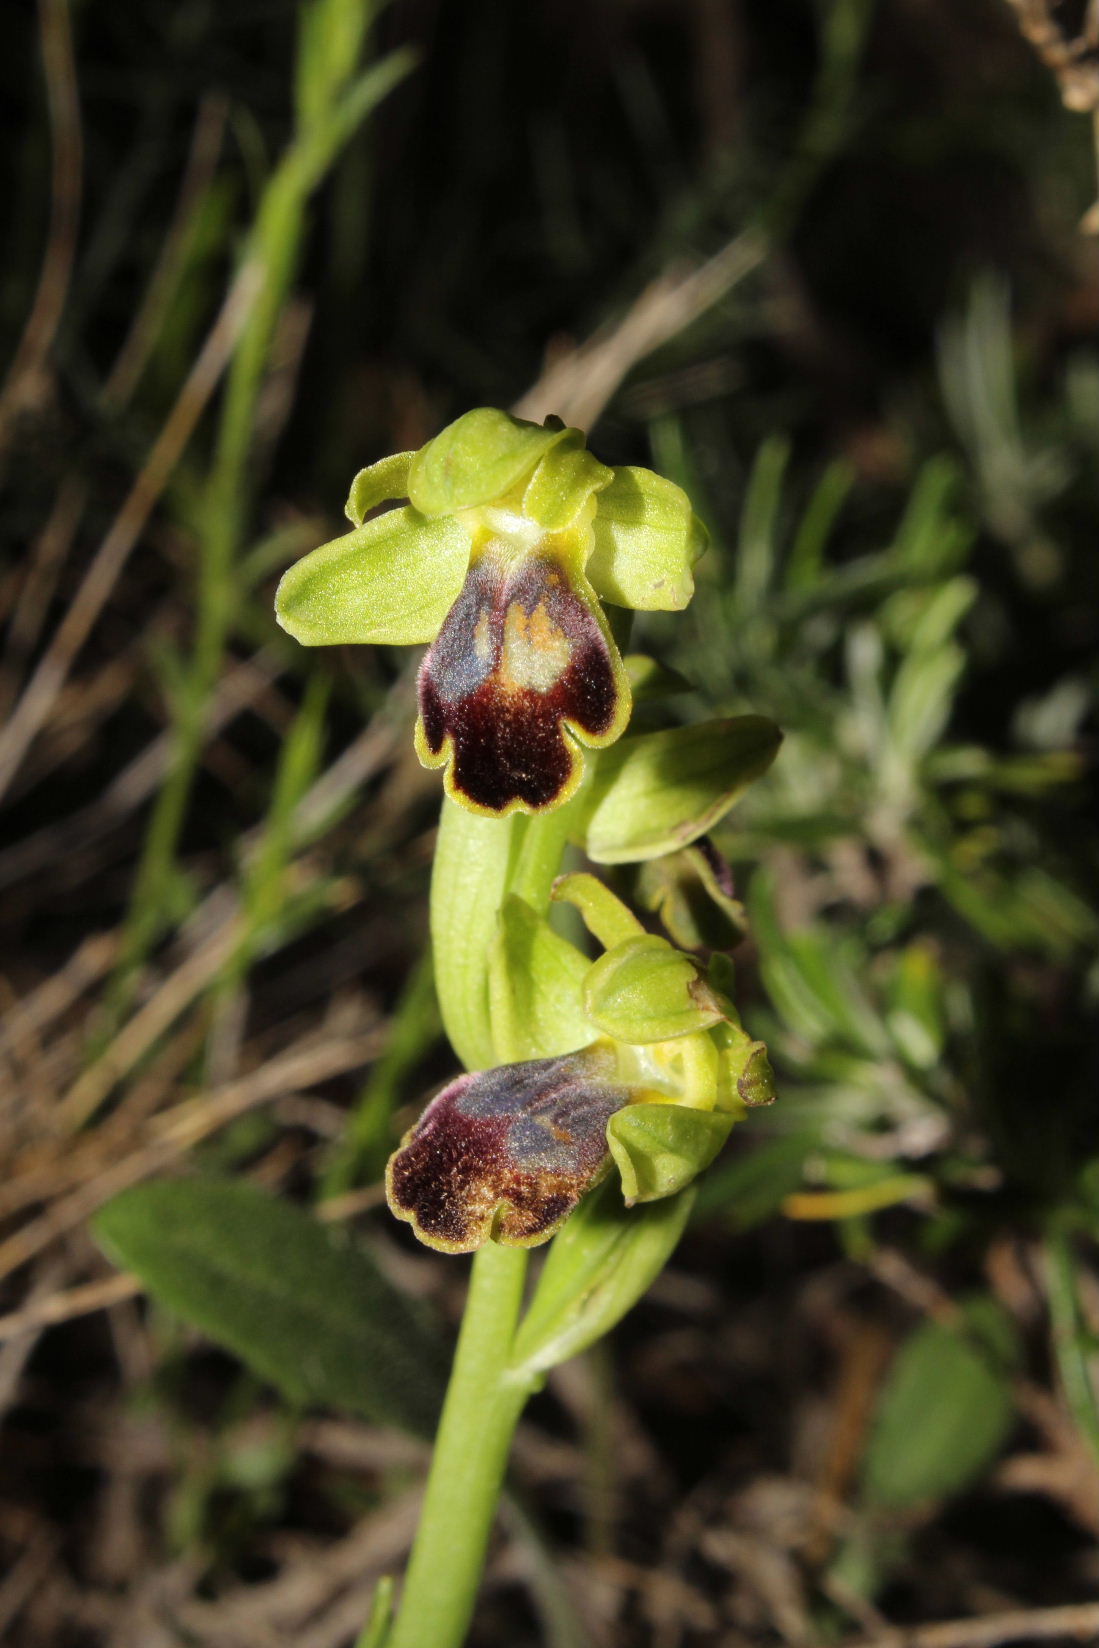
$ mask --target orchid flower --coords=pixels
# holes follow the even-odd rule
[[[443,767],[446,794],[473,813],[495,817],[549,811],[572,796],[583,774],[582,746],[599,750],[619,739],[631,715],[630,683],[600,601],[638,610],[680,610],[693,594],[692,567],[705,546],[705,532],[682,489],[645,468],[604,466],[587,451],[583,434],[551,418],[542,427],[484,407],[464,414],[418,451],[391,456],[357,474],[345,509],[353,530],[306,555],[283,576],[275,601],[279,623],[303,645],[430,643],[419,672],[415,749],[426,767]],[[400,497],[409,502],[366,520],[368,511]]]
[[[490,1239],[508,1246],[534,1246],[554,1235],[585,1194],[617,1164],[627,1205],[663,1198],[684,1187],[711,1161],[745,1107],[771,1102],[774,1093],[764,1045],[747,1037],[724,990],[719,964],[713,980],[698,961],[646,929],[596,877],[582,873],[559,878],[553,897],[574,904],[606,952],[593,964],[517,899],[505,909],[504,921],[524,924],[527,945],[553,946],[557,979],[553,1019],[545,1046],[568,1045],[568,1050],[459,1076],[432,1100],[389,1161],[386,1183],[390,1207],[428,1245],[450,1253],[474,1250]]]

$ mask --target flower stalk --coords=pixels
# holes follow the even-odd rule
[[[513,1373],[509,1367],[510,1350],[520,1311],[528,1262],[528,1251],[488,1242],[476,1253],[451,1377],[435,1444],[419,1527],[405,1578],[400,1609],[384,1648],[460,1648],[470,1623],[515,1427],[537,1379]]]
[[[444,1026],[465,1071],[433,1098],[388,1162],[389,1207],[431,1248],[473,1255],[468,1298],[399,1612],[390,1629],[384,1599],[364,1635],[363,1648],[460,1648],[471,1618],[516,1422],[547,1369],[599,1341],[640,1297],[667,1261],[687,1221],[696,1176],[711,1162],[747,1106],[774,1098],[765,1049],[740,1027],[728,949],[744,932],[727,865],[703,837],[775,756],[781,734],[759,716],[626,736],[634,696],[655,697],[669,681],[651,659],[623,656],[602,602],[630,610],[679,610],[688,603],[705,535],[681,489],[644,469],[610,469],[588,454],[582,434],[551,418],[541,427],[486,408],[466,414],[419,451],[385,459],[356,475],[346,509],[352,531],[312,552],[284,575],[275,604],[281,625],[303,644],[429,644],[421,666],[415,748],[424,766],[443,768],[444,797],[431,888],[434,978]],[[560,874],[568,846],[580,847],[593,865],[646,866],[633,882],[634,900],[659,915],[665,932],[654,931],[595,873]],[[553,903],[572,905],[601,955],[570,941],[549,919]],[[524,1315],[526,1249],[556,1237]]]

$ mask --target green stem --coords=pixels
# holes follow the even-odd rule
[[[509,1353],[521,1304],[528,1256],[526,1250],[488,1243],[474,1257],[464,1318],[435,1447],[420,1523],[404,1585],[400,1609],[386,1648],[460,1648],[470,1623],[514,1430],[534,1383],[508,1372]]]

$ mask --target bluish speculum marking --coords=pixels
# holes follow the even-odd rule
[[[630,1091],[614,1082],[615,1060],[597,1048],[576,1054],[512,1065],[458,1078],[433,1100],[390,1162],[386,1183],[392,1210],[412,1223],[422,1240],[450,1251],[472,1251],[491,1235],[511,1244],[532,1245],[549,1237],[607,1166],[606,1125],[611,1115],[630,1100]]]
[[[517,805],[535,811],[565,798],[578,779],[580,758],[572,735],[593,744],[615,735],[622,705],[621,668],[597,615],[597,606],[581,575],[571,573],[561,556],[491,537],[473,556],[464,586],[424,661],[419,678],[422,754],[431,763],[451,758],[451,788],[480,809],[500,814]]]

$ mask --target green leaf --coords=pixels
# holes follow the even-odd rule
[[[367,1622],[355,1644],[355,1648],[384,1648],[392,1627],[394,1611],[395,1582],[392,1576],[384,1575],[378,1581],[372,1598],[370,1611]]]
[[[296,1403],[321,1404],[429,1435],[442,1397],[443,1362],[439,1343],[406,1299],[392,1287],[362,1249],[345,1244],[305,1212],[243,1181],[192,1178],[143,1184],[123,1193],[98,1212],[93,1233],[112,1261],[134,1271],[158,1299],[227,1348]]]
[[[515,418],[495,408],[472,409],[444,429],[414,455],[409,478],[409,496],[414,506],[424,514],[435,517],[502,498],[568,432],[563,428],[551,429]]]
[[[834,461],[824,470],[805,508],[791,547],[785,571],[785,585],[789,592],[810,592],[820,580],[824,564],[824,553],[831,531],[856,479],[856,470],[849,460],[842,458]]]
[[[913,941],[898,953],[889,989],[890,1003],[886,1021],[890,1034],[902,1057],[918,1069],[931,1069],[940,1061],[945,1040],[944,991],[943,973],[933,946],[928,941]]]
[[[778,925],[772,876],[766,871],[753,876],[748,898],[752,931],[761,953],[761,970],[774,1005],[789,1027],[814,1046],[839,1040],[876,1060],[890,1056],[891,1042],[851,963],[838,951],[834,937],[816,927],[785,934]]]
[[[511,894],[501,909],[500,924],[489,959],[489,996],[493,1043],[498,1057],[507,1063],[551,1057],[581,1049],[596,1039],[596,1031],[583,1012],[581,994],[590,963],[580,950],[555,932],[523,899]]]
[[[390,455],[359,471],[353,479],[344,512],[355,528],[361,526],[367,513],[381,503],[408,497],[409,472],[414,453],[409,451]]]
[[[655,1201],[684,1189],[714,1160],[727,1138],[735,1119],[729,1114],[694,1109],[683,1106],[639,1102],[615,1113],[607,1124],[607,1137],[611,1154],[618,1167],[627,1205]]]
[[[281,626],[303,645],[366,644],[413,645],[432,640],[464,584],[472,539],[462,524],[449,519],[429,520],[410,508],[397,508],[312,551],[285,573],[276,592],[276,616]]]
[[[708,831],[772,765],[783,736],[773,721],[752,715],[624,738],[600,754],[590,786],[583,798],[581,843],[590,858],[599,863],[638,862],[681,848]]]
[[[958,1325],[926,1320],[910,1334],[895,1358],[880,1392],[862,1467],[862,1497],[869,1509],[901,1510],[956,1494],[978,1479],[997,1456],[1011,1428],[1014,1413],[1011,1378],[1019,1356],[1013,1322],[996,1302],[985,1295],[970,1298]]]
[[[696,963],[660,937],[646,934],[616,945],[590,967],[583,988],[584,1009],[590,1021],[614,1039],[636,1045],[659,1042],[694,1033],[721,1021],[725,1011]]]
[[[694,593],[693,567],[707,546],[707,531],[693,511],[687,494],[672,482],[645,468],[627,466],[614,469],[612,483],[599,492],[593,528],[595,545],[584,570],[595,591],[607,602],[638,610],[682,611]]]
[[[737,555],[735,563],[735,597],[737,608],[743,618],[759,610],[772,582],[776,555],[776,528],[784,475],[791,451],[791,443],[785,435],[771,435],[760,444],[747,485],[741,517]]]
[[[1052,1348],[1062,1391],[1082,1436],[1095,1456],[1099,1459],[1099,1403],[1092,1368],[1095,1350],[1095,1337],[1089,1326],[1082,1299],[1076,1261],[1068,1237],[1056,1232],[1047,1239],[1045,1251],[1047,1287],[1052,1333]]]
[[[614,473],[586,450],[584,433],[579,430],[568,429],[560,440],[541,458],[524,492],[522,512],[552,532],[562,531],[571,526],[593,493],[608,486]]]
[[[898,668],[890,695],[888,713],[891,742],[894,750],[910,761],[926,754],[938,741],[949,720],[958,684],[967,662],[965,653],[958,644],[948,643],[937,650],[910,652]]]
[[[798,1189],[803,1182],[805,1161],[819,1145],[818,1132],[808,1131],[772,1139],[753,1137],[744,1153],[725,1158],[700,1184],[692,1221],[696,1223],[715,1218],[727,1218],[739,1229],[747,1229],[776,1214],[787,1196]]]
[[[298,127],[304,130],[323,122],[328,114],[333,94],[343,86],[356,67],[369,17],[368,9],[359,4],[348,4],[346,0],[313,0],[299,9],[295,81],[295,109]]]
[[[613,1328],[645,1292],[670,1258],[686,1224],[694,1193],[693,1187],[654,1203],[630,1209],[623,1207],[617,1181],[609,1180],[586,1200],[554,1239],[531,1304],[518,1329],[510,1363],[520,1379],[544,1371],[589,1347]]]
[[[954,516],[953,505],[963,476],[954,457],[939,455],[925,462],[910,494],[904,516],[889,554],[897,569],[910,577],[914,574],[930,580],[943,577],[965,559],[973,534],[972,526]]]

